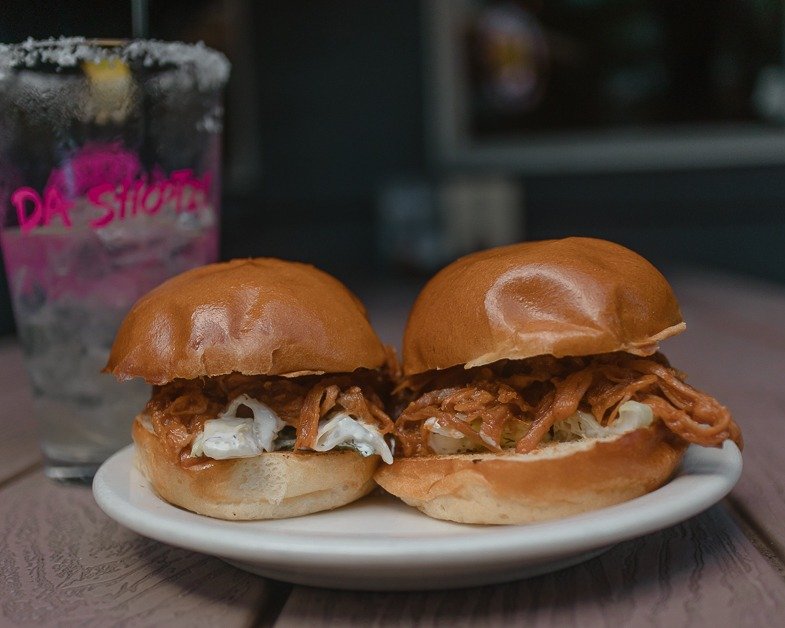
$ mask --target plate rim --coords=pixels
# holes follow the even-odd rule
[[[464,526],[473,533],[419,537],[385,537],[382,541],[377,534],[351,538],[347,534],[319,535],[303,531],[282,532],[251,529],[256,522],[224,521],[189,512],[167,503],[155,494],[146,479],[137,471],[142,488],[160,502],[160,507],[148,509],[122,497],[114,484],[119,481],[130,482],[134,471],[132,444],[115,453],[101,466],[93,481],[93,494],[98,505],[109,517],[138,534],[182,548],[239,561],[309,567],[330,566],[368,566],[368,561],[383,561],[386,566],[412,567],[417,564],[432,564],[434,560],[447,567],[480,557],[483,564],[526,560],[533,561],[558,558],[636,538],[679,523],[702,512],[725,497],[737,483],[742,471],[742,454],[734,443],[726,441],[721,448],[707,448],[691,445],[676,476],[664,486],[648,494],[617,505],[541,524],[488,526],[440,522],[450,526]],[[677,507],[663,507],[663,502],[678,486],[695,478],[700,481],[691,501],[680,500]],[[214,534],[217,526],[237,526],[233,534]],[[603,526],[595,526],[587,535],[582,524],[591,524],[603,519]],[[191,525],[184,526],[172,518],[184,516]],[[330,543],[324,541],[336,539],[352,542]],[[701,472],[684,470],[691,465]],[[484,533],[475,528],[485,528]]]

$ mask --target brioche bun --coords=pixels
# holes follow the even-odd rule
[[[658,422],[651,427],[640,429],[612,438],[594,439],[543,445],[532,453],[469,453],[449,455],[397,458],[392,466],[381,465],[374,479],[385,490],[434,518],[474,524],[522,524],[561,518],[617,504],[650,492],[667,482],[679,465],[687,445]]]
[[[507,359],[523,359],[540,355],[579,356],[622,351],[638,355],[649,355],[657,351],[657,342],[686,329],[679,307],[667,281],[657,269],[642,257],[618,244],[590,238],[568,238],[560,240],[522,243],[488,250],[466,256],[449,265],[432,278],[419,295],[409,317],[403,341],[403,371],[405,376],[462,364],[469,368]]]
[[[345,373],[382,367],[388,362],[385,348],[369,324],[363,305],[340,281],[310,265],[267,258],[230,261],[197,268],[170,279],[137,301],[119,328],[105,371],[122,380],[139,377],[154,385],[165,385],[177,379],[194,380],[236,373],[293,377],[326,373]],[[292,517],[337,507],[361,498],[375,486],[372,477],[380,457],[364,457],[353,451],[307,452],[266,452],[254,457],[219,460],[204,458],[204,462],[188,467],[181,465],[178,454],[153,430],[149,417],[139,415],[132,428],[138,466],[158,494],[166,501],[194,512],[223,519],[264,519]]]
[[[332,276],[309,265],[269,258],[258,258],[207,265],[186,272],[168,280],[137,301],[123,322],[116,336],[105,371],[122,380],[139,376],[151,384],[162,385],[177,378],[192,379],[238,372],[249,375],[295,375],[349,372],[362,368],[372,369],[384,366],[386,359],[385,349],[371,327],[363,305],[344,285]]]
[[[507,359],[516,361],[548,354],[557,358],[623,352],[643,356],[656,353],[659,341],[686,329],[679,307],[669,283],[653,265],[629,249],[607,241],[588,238],[571,238],[511,245],[468,255],[447,266],[428,282],[416,300],[408,320],[403,341],[403,373],[407,377],[460,365],[467,369]],[[527,523],[564,517],[616,504],[650,492],[666,482],[678,466],[688,444],[672,433],[657,419],[651,426],[617,436],[556,443],[542,443],[531,453],[470,453],[395,458],[393,465],[379,469],[375,480],[387,491],[432,517],[466,523],[498,524]]]
[[[169,455],[161,441],[146,424],[144,417],[137,417],[132,428],[137,465],[159,495],[166,501],[196,513],[226,520],[250,520],[287,518],[335,508],[354,501],[370,492],[375,486],[372,478],[379,461],[379,456],[364,457],[353,451],[310,452],[306,453],[272,452],[253,457],[227,460],[209,460],[199,467],[185,468]]]

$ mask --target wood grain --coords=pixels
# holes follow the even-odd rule
[[[0,483],[8,482],[0,491],[0,626],[109,625],[247,625],[262,617],[267,622],[288,590],[232,568],[218,560],[160,544],[128,532],[101,514],[84,487],[52,484],[39,473],[16,476],[40,459],[20,352],[13,345],[0,345]],[[494,587],[430,593],[357,593],[295,587],[279,618],[279,625],[507,625],[511,624],[604,626],[781,625],[785,598],[785,580],[741,531],[723,505],[684,524],[616,547],[600,558],[554,574]],[[690,373],[690,382],[716,395],[733,410],[746,435],[745,472],[732,498],[781,559],[785,554],[785,435],[785,289],[723,277],[684,275],[674,281],[688,324],[688,332],[663,344],[664,351],[678,367]],[[382,292],[369,303],[373,319],[387,341],[397,342],[410,296],[403,290],[391,297]]]
[[[358,593],[295,587],[275,626],[499,626],[514,625],[525,626],[770,626],[781,625],[785,596],[785,582],[744,536],[721,505],[679,526],[616,546],[606,554],[578,566],[531,579],[503,585],[452,591],[417,593]]]
[[[267,591],[264,580],[238,570],[214,558],[171,547],[139,536],[115,524],[98,509],[88,488],[74,485],[54,484],[39,471],[13,483],[0,493],[0,626],[143,626],[172,625],[233,627],[250,625],[266,601]]]
[[[690,383],[709,392],[730,408],[743,431],[745,443],[743,476],[732,495],[734,500],[777,551],[781,559],[785,559],[785,291],[781,287],[729,278],[690,275],[678,279],[675,283],[688,327],[685,333],[664,343],[662,348],[673,364],[688,373]]]
[[[296,587],[280,615],[279,625],[522,625],[739,625],[781,625],[785,581],[743,534],[722,505],[705,514],[679,526],[619,546],[593,561],[550,575],[500,586],[449,592],[394,594],[354,593]],[[677,277],[674,283],[688,323],[688,332],[663,344],[663,349],[675,365],[689,373],[691,383],[716,395],[733,410],[746,435],[745,472],[734,496],[756,528],[767,534],[765,541],[778,547],[780,560],[785,542],[785,434],[785,289],[735,278],[687,274]]]
[[[33,417],[31,395],[21,351],[17,344],[6,340],[0,344],[0,486],[5,481],[40,461],[41,456],[38,444],[38,429]]]
[[[366,307],[373,327],[383,342],[394,347],[399,351],[402,343],[403,332],[409,312],[424,281],[408,278],[400,281],[393,285],[367,287],[357,292]]]

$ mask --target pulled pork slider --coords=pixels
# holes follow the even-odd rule
[[[364,307],[354,295],[335,278],[309,265],[272,259],[248,259],[204,266],[174,277],[139,300],[122,323],[105,370],[122,380],[140,376],[153,386],[151,399],[132,424],[138,465],[162,498],[194,512],[224,519],[262,519],[291,517],[337,507],[360,498],[374,487],[372,476],[380,460],[393,461],[385,436],[393,428],[380,397],[389,393],[389,354],[369,324]]]
[[[686,329],[668,281],[646,260],[622,246],[596,239],[570,238],[500,247],[464,257],[443,269],[423,288],[409,317],[403,343],[403,378],[396,391],[399,408],[395,424],[396,456],[393,464],[378,471],[375,479],[383,488],[431,516],[466,523],[500,524],[533,522],[567,516],[625,501],[664,485],[676,469],[689,442],[714,447],[731,438],[741,446],[741,434],[726,408],[709,396],[691,387],[658,351],[658,342]]]

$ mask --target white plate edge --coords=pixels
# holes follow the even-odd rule
[[[738,480],[742,467],[741,455],[737,447],[728,441],[722,448],[723,456],[712,463],[714,472],[704,479],[708,488],[693,503],[671,510],[663,509],[658,499],[667,496],[669,484],[647,495],[619,505],[556,521],[546,528],[541,528],[536,535],[526,534],[527,526],[488,526],[489,535],[452,535],[443,540],[430,537],[426,539],[391,538],[382,543],[377,540],[365,538],[353,539],[351,545],[343,544],[335,548],[321,539],[306,534],[254,533],[251,544],[237,541],[248,541],[249,534],[246,530],[234,539],[211,538],[205,541],[205,530],[191,527],[176,531],[170,530],[173,524],[169,519],[162,526],[150,512],[122,499],[116,494],[106,476],[124,457],[130,459],[130,446],[117,453],[104,463],[94,479],[93,490],[98,505],[111,518],[133,531],[156,540],[195,551],[247,562],[257,555],[282,558],[284,553],[287,564],[363,564],[370,560],[380,560],[389,565],[411,565],[412,561],[438,555],[439,561],[446,565],[466,562],[466,553],[482,555],[483,561],[508,561],[512,555],[522,555],[532,560],[561,556],[606,546],[641,536],[679,523],[705,510],[729,493]],[[593,531],[590,535],[580,534],[580,519],[604,517],[602,532]],[[196,527],[201,515],[192,515]],[[454,551],[456,542],[461,544],[460,552]],[[161,502],[168,508],[176,507]]]

